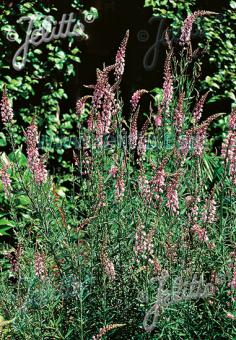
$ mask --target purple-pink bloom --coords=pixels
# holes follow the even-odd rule
[[[91,96],[85,96],[81,98],[77,101],[76,106],[76,112],[78,116],[80,116],[84,109],[85,105],[86,102],[88,98],[91,98]]]
[[[184,136],[179,136],[178,140],[180,153],[184,155],[185,157],[188,154],[190,147],[192,135],[190,130],[188,130],[187,132],[186,130],[186,135]]]
[[[45,280],[48,275],[47,273],[45,261],[45,255],[41,253],[37,252],[36,251],[34,261],[35,275],[41,279],[43,281]]]
[[[26,135],[27,153],[28,165],[31,172],[32,173],[37,184],[41,184],[47,181],[47,171],[44,164],[43,160],[40,157],[37,146],[39,137],[38,136],[37,127],[33,121],[29,127],[28,127],[26,132],[25,135]]]
[[[11,123],[13,119],[13,110],[10,103],[7,93],[6,86],[4,86],[3,90],[3,94],[2,99],[0,103],[1,109],[1,115],[4,126],[5,125],[8,123]]]
[[[202,221],[205,223],[213,224],[216,220],[216,200],[215,202],[214,198],[209,198],[211,199],[208,199],[204,207],[204,210],[202,216]]]
[[[164,81],[163,88],[164,92],[162,105],[167,109],[173,97],[173,82],[172,69],[171,62],[172,52],[169,52],[167,55],[164,67]]]
[[[213,14],[217,14],[217,13],[209,11],[199,10],[200,11],[196,11],[187,17],[184,21],[181,31],[180,41],[180,45],[185,45],[190,43],[191,39],[191,35],[193,24],[197,18],[197,17],[209,15]]]
[[[163,115],[159,114],[155,116],[154,120],[156,127],[158,127],[162,126],[162,116]]]
[[[112,166],[110,170],[109,169],[109,173],[113,178],[116,177],[117,171],[118,173],[118,168],[116,166]]]
[[[233,110],[230,116],[229,123],[229,131],[228,135],[222,145],[221,155],[225,160],[228,165],[229,163],[229,171],[231,179],[234,185],[235,183],[236,185],[236,129],[235,131],[236,123],[236,110]]]
[[[191,229],[194,234],[198,236],[199,241],[206,242],[208,242],[209,239],[208,238],[207,233],[205,228],[201,228],[198,224],[194,224],[192,228]]]
[[[142,90],[138,90],[134,92],[130,101],[133,113],[135,111],[137,107],[142,96],[146,93],[148,93],[148,91],[144,89],[140,89]]]
[[[207,126],[203,125],[202,127],[197,130],[195,138],[194,149],[194,155],[199,156],[201,156],[203,153],[204,147],[204,143],[206,139],[207,135]]]
[[[204,104],[209,93],[209,91],[203,95],[197,103],[194,108],[193,112],[193,116],[196,122],[198,122],[201,118]]]
[[[132,115],[131,119],[130,128],[129,141],[130,149],[132,150],[136,148],[138,139],[137,121],[139,112],[139,110],[138,110]]]
[[[125,59],[126,49],[128,41],[129,35],[129,30],[127,30],[124,38],[123,39],[116,55],[115,64],[115,71],[114,71],[116,78],[116,80],[119,80],[122,76],[124,72],[125,63]]]
[[[138,179],[138,182],[139,188],[141,192],[143,198],[145,202],[150,202],[151,198],[151,195],[150,184],[148,180],[144,174],[143,175],[143,170],[141,167],[140,172]]]
[[[165,183],[165,172],[163,166],[161,165],[159,169],[158,169],[156,174],[150,182],[151,187],[153,194],[154,192],[155,198],[157,201],[160,197],[159,194],[163,192],[164,187]]]
[[[6,197],[8,197],[10,196],[11,188],[11,181],[10,176],[8,172],[8,169],[11,167],[8,165],[2,165],[2,170],[1,168],[0,173],[4,189]]]
[[[146,139],[145,134],[148,127],[148,122],[149,124],[148,119],[144,124],[142,128],[140,136],[138,141],[137,152],[138,156],[141,157],[145,155],[146,151]]]
[[[179,213],[179,203],[178,194],[176,189],[178,184],[178,173],[171,182],[167,189],[167,201],[166,205],[170,210],[171,214],[174,214],[178,215]]]

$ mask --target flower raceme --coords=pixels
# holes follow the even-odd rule
[[[109,258],[106,250],[103,247],[101,255],[101,262],[104,270],[106,274],[111,281],[114,281],[116,277],[116,275],[115,268],[113,263]]]
[[[195,107],[193,112],[193,116],[196,122],[198,122],[201,118],[202,113],[204,104],[209,93],[209,91],[203,95],[197,103]]]
[[[108,133],[111,126],[112,120],[112,116],[115,116],[119,110],[119,106],[115,97],[116,95],[116,90],[118,89],[119,83],[124,72],[125,60],[125,53],[129,35],[129,31],[127,31],[121,45],[118,50],[116,57],[115,64],[107,67],[104,66],[103,70],[97,69],[97,81],[95,85],[90,85],[84,86],[94,90],[92,98],[92,111],[89,116],[87,123],[88,123],[88,128],[92,131],[96,128],[96,137],[100,145],[104,144],[103,143],[103,136]],[[84,107],[84,105],[89,96],[85,96],[78,101],[76,106],[77,114],[80,114]],[[109,82],[109,74],[112,70],[115,76],[116,83],[112,85]]]
[[[138,108],[135,113],[132,115],[131,119],[130,128],[129,141],[130,149],[132,150],[136,148],[138,139],[138,132],[137,123],[139,111]]]
[[[229,123],[229,130],[228,135],[222,145],[222,148],[221,153],[222,157],[229,166],[230,179],[234,183],[232,184],[236,184],[236,129],[235,131],[236,123],[236,109],[234,109],[231,114],[230,116]]]
[[[5,165],[3,163],[2,168],[0,171],[0,173],[3,185],[6,197],[8,197],[10,196],[11,188],[11,181],[10,176],[8,172],[8,170],[10,167],[10,165],[9,164]]]
[[[7,93],[6,86],[4,86],[3,90],[3,94],[2,99],[0,103],[1,109],[1,115],[4,126],[5,125],[8,123],[11,123],[13,119],[13,110],[10,103]]]
[[[174,178],[170,184],[167,189],[167,201],[166,206],[170,209],[170,213],[173,215],[174,214],[178,215],[179,213],[179,202],[177,190],[176,190],[178,183],[179,174],[175,174]]]
[[[115,71],[116,80],[120,80],[124,72],[125,63],[125,59],[126,49],[129,37],[129,30],[127,30],[124,38],[120,46],[116,55],[115,64],[116,64]]]
[[[115,329],[116,328],[125,326],[125,324],[112,324],[107,326],[106,326],[102,328],[100,328],[99,333],[96,335],[92,337],[92,340],[101,340],[104,335],[111,330]]]
[[[171,51],[167,53],[167,55],[164,67],[164,77],[163,90],[164,90],[162,106],[168,109],[168,107],[173,97],[173,81],[172,68],[171,61],[172,55],[172,51]]]
[[[196,11],[187,17],[184,21],[181,31],[180,41],[180,45],[184,46],[185,45],[189,44],[191,40],[191,34],[193,25],[196,19],[199,17],[218,14],[218,13],[210,11],[199,10],[201,11]]]
[[[42,159],[39,154],[37,146],[38,142],[38,136],[37,127],[33,121],[29,127],[27,129],[26,134],[25,132],[27,148],[27,153],[28,165],[30,170],[34,177],[36,183],[39,184],[46,182],[47,178],[47,171],[44,164]]]
[[[47,276],[47,272],[45,262],[45,255],[37,251],[35,254],[34,263],[35,272],[36,276],[40,278],[43,282],[45,280]]]
[[[148,91],[144,89],[140,89],[142,90],[138,90],[133,94],[130,102],[131,102],[132,111],[134,112],[136,110],[140,100],[142,96],[146,93],[148,93]]]

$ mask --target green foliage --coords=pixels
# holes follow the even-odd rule
[[[70,93],[66,86],[76,77],[76,68],[80,60],[78,44],[78,37],[68,37],[64,39],[53,40],[47,43],[43,43],[37,47],[30,46],[25,67],[22,71],[15,71],[12,65],[12,61],[15,53],[25,41],[26,31],[29,22],[17,23],[17,20],[24,16],[28,16],[36,15],[37,19],[34,23],[34,29],[43,26],[46,30],[51,31],[53,26],[44,18],[48,16],[55,21],[60,21],[62,15],[54,3],[42,2],[35,1],[25,1],[16,2],[10,2],[3,1],[0,5],[0,20],[1,24],[0,33],[0,49],[1,53],[0,62],[1,77],[0,78],[0,90],[6,82],[11,99],[14,101],[15,115],[18,124],[14,126],[14,139],[18,145],[23,141],[22,126],[24,129],[31,120],[33,115],[38,117],[39,128],[43,135],[51,138],[52,143],[56,135],[73,135],[73,131],[76,127],[71,123],[74,119],[73,113],[75,104],[72,100],[68,101]],[[89,16],[97,17],[98,14],[95,8],[88,9],[83,13],[81,1],[75,0],[71,0],[67,5],[67,9],[63,13],[68,14],[74,12],[80,24],[85,16]],[[57,150],[54,143],[54,149],[44,145],[44,151],[48,152],[49,160],[55,159],[55,153],[62,154],[62,150]],[[61,102],[66,103],[66,114],[62,117],[61,108]],[[13,31],[14,41],[8,41],[9,33]],[[4,136],[0,135],[0,141],[1,147],[5,143]],[[86,38],[86,34],[82,31],[80,40]],[[63,166],[61,158],[56,159],[62,168]],[[43,130],[44,126],[47,131]]]

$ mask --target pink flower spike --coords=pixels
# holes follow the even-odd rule
[[[206,139],[207,135],[207,126],[202,126],[204,127],[199,128],[196,133],[194,148],[194,155],[197,156],[201,156],[203,155],[204,147],[204,143]]]
[[[13,110],[10,103],[7,93],[6,86],[4,86],[3,90],[3,94],[2,99],[0,103],[1,109],[1,115],[4,126],[5,125],[8,123],[12,123],[13,117]]]
[[[202,221],[205,223],[213,224],[216,220],[216,200],[215,202],[214,198],[210,198],[212,199],[208,199],[204,207],[204,211],[202,215]]]
[[[201,11],[196,11],[187,17],[184,21],[181,31],[180,41],[180,45],[184,46],[185,45],[189,44],[191,40],[191,35],[193,24],[197,18],[201,16],[205,16],[214,14],[218,14],[219,13],[209,11],[199,10]]]
[[[142,90],[137,90],[132,96],[130,103],[131,103],[132,111],[134,112],[136,109],[142,96],[146,93],[148,93],[148,91],[144,89],[140,89]]]
[[[166,206],[170,209],[170,213],[173,215],[178,215],[179,213],[179,203],[178,194],[176,189],[178,184],[178,174],[177,174],[167,189],[167,201]]]
[[[43,281],[45,280],[48,275],[47,272],[45,262],[45,255],[41,253],[37,252],[36,251],[34,261],[35,275],[41,279]]]
[[[168,107],[173,97],[173,84],[172,67],[171,63],[172,51],[170,51],[167,55],[164,67],[164,76],[163,91],[164,89],[163,101],[162,105],[166,108],[168,109]]]
[[[130,128],[129,141],[130,149],[132,150],[136,148],[138,139],[137,123],[139,111],[138,109],[132,116],[131,119]]]
[[[199,225],[195,224],[191,229],[194,234],[198,236],[199,241],[206,242],[208,242],[209,241],[206,230],[205,228],[201,228]]]
[[[6,197],[9,198],[11,190],[11,181],[10,176],[8,172],[8,169],[11,167],[8,165],[3,165],[1,171],[0,169],[0,174],[1,176],[4,189]]]
[[[84,109],[86,101],[88,101],[86,100],[92,96],[85,96],[81,98],[77,101],[76,106],[76,112],[78,116],[80,116]]]
[[[129,37],[129,30],[127,30],[124,38],[123,39],[116,55],[115,64],[116,64],[115,71],[116,80],[119,80],[122,76],[124,72],[125,63],[125,59],[126,49]]]
[[[161,127],[162,125],[162,116],[159,114],[155,116],[154,119],[154,120],[156,127]]]
[[[37,146],[39,137],[38,136],[37,127],[33,121],[30,126],[27,129],[26,134],[25,132],[27,148],[27,153],[28,165],[30,170],[34,177],[36,183],[39,184],[46,182],[47,178],[47,171],[44,164],[42,159],[39,154]]]
[[[118,171],[118,168],[116,166],[112,166],[110,170],[109,169],[109,174],[112,175],[113,178],[115,178]]]
[[[193,116],[196,122],[198,122],[201,118],[204,104],[209,93],[209,91],[203,95],[200,99],[195,106],[194,110],[193,111]]]

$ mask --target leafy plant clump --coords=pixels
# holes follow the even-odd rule
[[[21,152],[15,145],[12,132],[15,122],[7,92],[4,88],[1,109],[4,130],[12,149],[11,157],[2,154],[1,163],[2,183],[7,201],[11,207],[8,217],[13,226],[4,232],[14,232],[14,244],[10,244],[5,240],[2,251],[0,310],[0,330],[3,338],[24,339],[207,339],[233,339],[236,334],[235,322],[236,254],[235,233],[236,155],[235,144],[236,110],[232,112],[229,119],[227,137],[222,146],[220,156],[212,153],[207,137],[208,126],[222,114],[212,115],[203,122],[201,116],[204,104],[210,93],[206,92],[195,98],[195,83],[199,74],[199,65],[195,63],[198,51],[192,51],[190,38],[192,26],[196,18],[210,13],[199,11],[190,15],[184,22],[181,30],[180,49],[173,47],[167,34],[167,52],[164,70],[163,93],[155,107],[152,96],[144,89],[136,91],[131,98],[131,112],[129,122],[124,119],[123,104],[119,88],[125,68],[125,53],[129,35],[128,30],[117,52],[114,64],[97,70],[97,81],[95,85],[86,85],[93,93],[77,101],[78,139],[79,149],[74,152],[74,189],[63,199],[51,175],[47,171],[44,158],[38,150],[39,139],[36,116],[32,119],[25,133],[27,160],[19,162]],[[150,96],[150,111],[141,118],[141,101],[144,96]],[[144,117],[144,124],[138,128]]]

